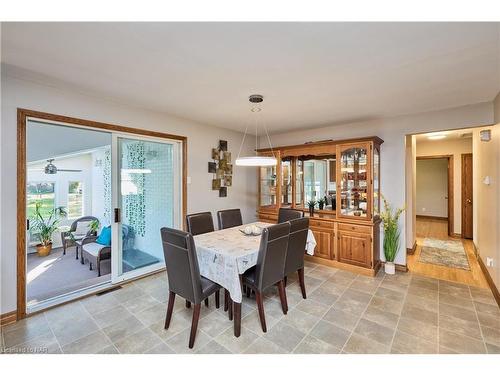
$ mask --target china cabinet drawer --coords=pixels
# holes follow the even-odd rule
[[[310,219],[310,227],[315,227],[319,228],[332,229],[334,228],[334,222],[332,221],[325,221]]]
[[[348,231],[352,232],[359,233],[371,234],[371,228],[370,226],[366,226],[347,224],[340,224],[339,222],[338,226],[338,230],[341,231]]]
[[[266,222],[277,223],[277,215],[265,214],[259,214],[259,219],[262,221]]]

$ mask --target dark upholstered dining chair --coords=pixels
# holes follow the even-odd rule
[[[284,285],[284,270],[290,230],[290,222],[278,224],[263,229],[260,244],[257,262],[256,266],[251,268],[244,273],[242,277],[242,281],[247,288],[255,292],[260,321],[263,332],[267,332],[263,302],[263,291],[269,287],[275,285],[278,287],[283,314],[287,314],[288,309]]]
[[[242,217],[240,209],[229,209],[227,210],[222,210],[217,212],[218,226],[219,230],[233,227],[242,225]]]
[[[203,212],[199,213],[191,214],[186,216],[186,227],[188,232],[194,236],[200,234],[202,234],[214,231],[214,227],[213,220],[211,212]]]
[[[280,208],[279,210],[278,219],[278,223],[281,223],[300,218],[304,217],[304,215],[303,211],[292,209],[284,208]]]
[[[182,231],[169,228],[161,228],[161,234],[164,254],[167,270],[169,289],[169,297],[164,329],[168,329],[171,321],[175,298],[176,294],[194,304],[193,313],[189,343],[189,348],[193,348],[196,335],[202,301],[207,299],[211,295],[215,293],[217,309],[219,306],[219,290],[221,286],[201,276],[199,269],[194,240],[192,234]]]
[[[304,254],[306,245],[309,226],[309,218],[301,218],[290,221],[290,232],[284,272],[285,278],[289,275],[295,272],[298,272],[298,277],[303,298],[306,299],[306,293],[304,281]]]
[[[213,220],[211,212],[202,212],[200,213],[191,214],[186,216],[186,227],[188,232],[193,236],[206,233],[213,232],[214,228]],[[190,308],[190,302],[186,299],[186,307]],[[208,307],[210,302],[206,299],[204,304]]]

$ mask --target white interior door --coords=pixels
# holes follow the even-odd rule
[[[171,140],[160,140],[156,138],[115,134],[113,138],[113,164],[112,173],[113,189],[112,260],[112,281],[117,282],[136,277],[165,267],[160,231],[162,227],[180,228],[182,219],[182,143]]]

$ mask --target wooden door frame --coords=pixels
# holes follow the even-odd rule
[[[465,153],[461,154],[461,237],[465,239],[465,216],[464,212],[465,204],[465,188],[464,190],[465,182],[465,174],[466,176],[464,165],[465,167],[465,165],[464,161],[465,157],[470,155],[472,161],[473,156],[472,152],[470,153]],[[473,214],[472,216],[472,222],[473,220]],[[472,179],[472,175],[470,178]]]
[[[27,314],[26,311],[26,127],[28,118],[34,118],[51,122],[73,125],[107,131],[125,133],[182,141],[182,223],[184,221],[187,210],[187,137],[142,129],[127,127],[123,126],[54,114],[26,109],[18,108],[17,113],[17,221],[17,317],[18,320],[25,318]]]
[[[453,237],[454,233],[454,167],[454,157],[451,153],[447,155],[417,156],[416,158],[417,162],[419,160],[447,159],[448,163],[448,235]]]

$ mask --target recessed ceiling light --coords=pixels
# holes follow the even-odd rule
[[[446,135],[440,134],[437,134],[433,135],[429,135],[427,138],[430,140],[438,140],[446,138]]]

